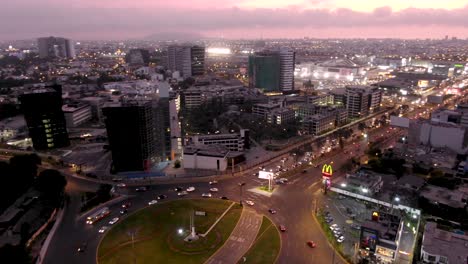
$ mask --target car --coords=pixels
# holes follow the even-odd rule
[[[337,228],[339,228],[337,224],[334,224],[330,226],[330,228],[332,231]]]
[[[328,223],[330,223],[334,221],[334,219],[330,217],[331,218],[327,218],[324,220]]]
[[[220,199],[225,200],[229,200],[228,197],[224,196],[223,196],[221,197],[220,198]]]
[[[99,233],[103,233],[107,231],[109,228],[108,226],[102,226],[98,231]]]
[[[286,231],[286,227],[284,225],[280,225],[279,228],[281,232],[285,232]]]
[[[177,195],[180,196],[184,196],[188,194],[188,192],[184,191],[179,192]]]
[[[112,225],[118,222],[119,221],[119,217],[114,217],[110,222],[109,220],[109,224]]]
[[[122,188],[126,187],[126,184],[124,183],[120,183],[115,186]]]
[[[203,192],[202,197],[207,198],[211,198],[212,196],[212,194],[210,193],[204,193]]]
[[[128,212],[127,209],[122,209],[121,211],[120,209],[120,214],[123,215],[127,213]]]
[[[273,209],[269,209],[268,212],[272,214],[276,214],[277,212],[277,211]]]
[[[159,201],[155,200],[151,200],[152,201],[148,202],[148,205],[153,205],[157,203]]]
[[[120,206],[123,208],[128,208],[132,205],[131,204],[130,202],[125,202],[127,203],[124,203]]]
[[[315,242],[313,241],[309,241],[306,243],[309,247],[314,248],[317,246]]]
[[[286,178],[280,178],[279,181],[280,179],[283,183],[287,183],[288,181],[288,179]]]
[[[82,243],[78,248],[77,251],[80,252],[84,252],[85,251],[87,247],[87,243],[86,242]]]
[[[214,181],[210,181],[209,184],[209,185],[213,185],[218,183],[218,181],[216,180],[212,180]]]
[[[255,205],[254,204],[254,202],[250,200],[246,200],[245,203],[251,206]]]
[[[345,237],[344,236],[340,236],[337,240],[338,243],[342,243],[345,239]]]
[[[138,187],[134,190],[138,192],[143,192],[147,191],[147,187],[143,187],[145,186],[141,187]]]
[[[176,187],[175,186],[174,191],[179,192],[183,190],[183,188],[181,187]]]
[[[195,191],[195,187],[191,186],[192,187],[188,187],[186,190],[187,192],[191,192]]]
[[[342,237],[343,234],[340,232],[336,232],[338,233],[334,233],[335,238],[339,239],[337,238]]]
[[[218,192],[218,188],[210,188],[210,190],[209,188],[210,192]]]
[[[159,200],[162,200],[168,197],[166,196],[168,195],[160,195],[156,198]]]
[[[352,228],[356,230],[360,230],[361,228],[361,226],[357,224],[352,224],[351,227]]]

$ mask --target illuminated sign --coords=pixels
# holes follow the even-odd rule
[[[331,177],[333,173],[333,171],[332,166],[328,164],[324,164],[322,168],[322,176],[325,177]]]
[[[272,172],[263,171],[259,171],[259,175],[258,178],[263,179],[273,179],[274,177],[274,173]]]

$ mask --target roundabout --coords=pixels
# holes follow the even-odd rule
[[[109,230],[99,244],[97,255],[97,262],[101,264],[148,263],[203,263],[221,247],[226,242],[241,216],[242,208],[237,204],[229,201],[214,199],[186,199],[174,201],[165,202],[150,206],[135,212]],[[198,236],[198,240],[190,241],[186,239],[191,233],[191,226],[194,226]]]

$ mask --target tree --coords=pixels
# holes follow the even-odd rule
[[[178,160],[177,159],[174,163],[174,168],[180,168],[181,166],[181,162]]]
[[[29,253],[23,245],[14,246],[10,244],[8,244],[0,248],[0,258],[2,261],[2,263],[9,264],[28,264],[32,263]]]
[[[361,131],[365,130],[366,126],[365,123],[359,123],[358,125],[358,129]]]
[[[60,206],[63,197],[64,191],[65,185],[66,187],[67,182],[64,176],[60,172],[56,170],[49,169],[41,172],[36,180],[36,187],[42,194],[46,200],[50,201],[53,206],[56,207]]]

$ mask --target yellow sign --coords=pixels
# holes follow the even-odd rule
[[[325,176],[329,177],[332,176],[333,173],[332,166],[328,164],[324,164],[322,170],[322,175]]]

